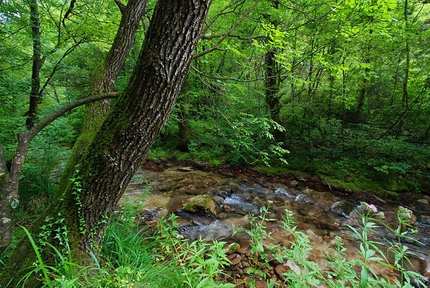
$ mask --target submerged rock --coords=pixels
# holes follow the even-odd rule
[[[217,202],[208,194],[202,194],[204,195],[199,195],[192,197],[185,202],[183,209],[184,211],[192,213],[203,213],[207,215],[211,215],[215,216],[219,215],[220,209],[220,208]]]
[[[275,191],[275,195],[276,195],[290,199],[296,198],[296,195],[295,195],[291,192],[283,188],[277,188]]]
[[[300,194],[295,197],[295,202],[297,202],[299,204],[314,204],[315,202],[311,197],[305,194]]]

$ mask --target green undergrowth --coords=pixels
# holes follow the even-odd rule
[[[121,212],[114,215],[106,231],[100,259],[93,257],[94,266],[83,266],[74,262],[70,249],[60,249],[32,236],[23,228],[33,247],[38,260],[28,270],[28,274],[22,278],[19,287],[25,287],[26,279],[36,272],[44,287],[187,287],[204,288],[217,287],[228,288],[237,286],[225,272],[230,264],[227,254],[226,242],[216,240],[210,241],[199,240],[191,242],[184,238],[178,231],[179,224],[174,214],[158,220],[156,225],[142,225],[139,214],[133,206],[127,204]],[[251,222],[248,227],[239,227],[234,229],[235,233],[244,233],[250,236],[250,267],[244,272],[247,277],[246,287],[256,287],[257,280],[266,282],[268,287],[347,287],[402,287],[406,288],[419,287],[425,287],[424,280],[420,275],[405,268],[411,265],[409,258],[411,253],[401,240],[415,241],[410,236],[415,230],[411,224],[412,211],[399,206],[397,217],[399,225],[395,229],[384,224],[384,214],[378,211],[374,205],[362,202],[360,207],[356,211],[358,216],[355,224],[349,227],[359,244],[357,248],[359,258],[350,259],[341,237],[332,238],[332,247],[326,251],[327,265],[325,271],[309,257],[314,245],[305,233],[298,230],[292,212],[286,210],[282,223],[285,231],[289,236],[289,245],[270,244],[272,236],[265,227],[276,219],[269,218],[271,207],[262,207],[258,215],[250,215]],[[270,269],[270,262],[274,259],[291,267],[282,274],[286,279],[280,283],[266,278],[265,269]],[[56,260],[54,264],[45,263],[41,257],[44,247],[51,247]],[[384,227],[396,236],[391,240],[370,236],[379,234],[378,227]],[[398,277],[379,275],[377,266],[396,271]],[[389,260],[385,251],[390,251],[393,257]],[[0,266],[4,264],[0,259]]]

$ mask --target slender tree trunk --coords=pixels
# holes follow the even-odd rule
[[[190,132],[191,128],[189,124],[189,116],[190,118],[189,111],[190,102],[189,91],[189,85],[186,81],[182,87],[181,94],[178,100],[178,103],[180,107],[178,125],[178,137],[177,150],[184,152],[189,152],[189,148],[188,146],[190,142]]]
[[[353,120],[355,124],[361,123],[360,122],[362,117],[362,113],[367,95],[368,93],[368,89],[369,81],[368,81],[370,70],[368,67],[366,67],[364,73],[362,84],[362,86],[360,90],[360,94],[358,99],[357,106]],[[367,46],[366,53],[364,61],[367,64],[371,63],[370,62],[370,53],[371,51],[370,42]],[[372,35],[372,29],[369,34]]]
[[[277,51],[274,49],[270,49],[266,52],[265,59],[265,99],[270,111],[271,119],[279,123],[280,121],[279,113],[280,111],[280,97],[279,93],[281,81],[279,65],[277,64],[276,57]],[[274,134],[275,139],[280,142],[285,140],[285,135],[280,131],[275,129]],[[280,4],[279,0],[272,0],[271,2],[273,9],[278,9]],[[276,27],[278,24],[278,20],[269,18],[268,21]]]
[[[268,104],[270,112],[272,119],[276,121],[279,116],[280,103],[279,102],[279,93],[278,95],[279,90],[278,71],[275,58],[276,52],[271,50],[266,53],[265,62],[266,71],[265,88],[266,103]]]
[[[32,64],[31,87],[29,109],[27,113],[27,117],[26,124],[27,129],[31,129],[35,124],[37,115],[38,105],[40,101],[40,70],[42,66],[43,61],[41,55],[41,42],[40,21],[40,17],[38,9],[38,0],[29,0],[30,12],[30,20],[32,27],[33,53]]]
[[[362,112],[364,106],[367,93],[367,81],[366,76],[363,80],[362,84],[362,88],[360,90],[360,95],[358,100],[357,107],[355,112],[354,121],[356,124],[360,123]],[[366,74],[368,73],[368,69],[366,67]]]
[[[405,58],[404,79],[402,85],[402,107],[404,111],[407,111],[409,106],[409,94],[408,90],[410,66],[410,46],[408,37],[406,38],[405,47],[405,52],[406,60]],[[405,0],[404,5],[404,16],[406,35],[408,35],[409,31],[408,6],[408,2],[409,1]],[[402,118],[399,122],[396,128],[396,138],[400,137],[402,133],[403,129],[404,122]]]
[[[101,128],[79,162],[79,170],[72,182],[47,212],[57,222],[63,219],[61,226],[67,229],[70,248],[74,259],[78,261],[85,261],[91,252],[98,253],[107,223],[127,185],[167,120],[189,70],[191,61],[211,0],[159,0],[157,4],[135,69],[125,90],[109,113]],[[25,267],[29,267],[35,261],[28,240],[23,239],[16,245],[7,267],[8,273],[0,280],[3,288],[8,281],[14,275],[12,285],[16,284]],[[34,235],[38,235],[42,228],[36,222],[31,229]],[[36,278],[29,288],[39,286]]]

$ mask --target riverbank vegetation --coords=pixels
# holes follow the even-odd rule
[[[55,261],[47,265],[40,256],[40,251],[46,243],[42,238],[34,239],[25,227],[21,227],[30,239],[38,259],[32,266],[27,268],[27,273],[19,282],[20,287],[26,287],[26,279],[36,273],[41,279],[44,287],[199,287],[319,287],[323,285],[329,287],[426,287],[426,279],[416,272],[409,270],[410,265],[408,248],[402,243],[402,239],[409,239],[410,227],[411,211],[399,206],[397,228],[386,227],[396,236],[394,241],[377,241],[373,240],[379,226],[384,226],[383,213],[378,212],[376,206],[363,203],[357,210],[360,216],[354,226],[349,226],[359,242],[359,258],[351,259],[340,237],[334,238],[332,248],[326,251],[327,263],[325,271],[309,258],[313,246],[305,233],[297,230],[293,214],[286,209],[283,221],[284,228],[290,235],[290,247],[271,243],[272,236],[266,230],[266,226],[275,219],[269,219],[269,207],[262,207],[259,215],[253,215],[249,228],[236,228],[235,233],[244,233],[250,236],[250,254],[251,264],[244,273],[229,269],[232,261],[227,257],[238,250],[237,243],[229,243],[215,240],[205,241],[201,239],[191,242],[178,232],[179,225],[174,214],[166,218],[160,218],[155,224],[147,225],[133,204],[128,203],[111,221],[105,235],[100,257],[95,266],[84,266],[76,263],[66,241],[59,247],[52,247]],[[284,262],[285,268],[276,278],[267,273],[274,263],[281,266]],[[391,272],[381,276],[381,269]]]
[[[217,0],[211,7],[200,36],[188,74],[182,82],[180,94],[167,122],[154,125],[153,132],[134,130],[142,140],[148,135],[159,135],[146,157],[157,159],[174,158],[205,162],[215,166],[226,164],[241,168],[256,167],[267,173],[292,174],[315,177],[330,187],[394,197],[406,192],[430,194],[430,81],[429,74],[430,4],[425,1],[338,1],[290,0],[224,1]],[[71,163],[72,175],[63,172],[71,154],[80,156],[86,147],[77,148],[78,138],[94,118],[99,126],[108,109],[99,106],[98,114],[81,106],[66,111],[41,130],[33,129],[59,109],[96,93],[115,98],[129,87],[138,58],[141,44],[145,40],[157,1],[148,1],[145,12],[140,15],[140,25],[130,41],[128,57],[117,67],[114,79],[109,79],[109,88],[98,86],[113,43],[122,17],[133,16],[120,1],[47,1],[43,0],[13,1],[0,1],[0,203],[2,217],[1,230],[9,231],[10,223],[14,223],[14,240],[26,235],[20,226],[28,228],[50,203],[61,198],[70,180],[79,170]],[[62,269],[39,260],[37,268],[46,282],[78,279],[63,274],[76,269],[86,275],[87,270],[73,264],[73,257],[53,246]],[[138,239],[117,238],[124,224],[117,219],[110,225],[103,245],[113,245],[148,258],[127,261],[154,263],[153,245],[161,245],[161,239],[148,243],[139,253],[117,243]],[[115,271],[109,283],[121,287],[120,281],[130,275],[142,283],[151,283],[142,272],[131,271],[111,255],[102,254],[106,259],[96,258],[100,265],[108,264],[95,274]],[[172,262],[162,266],[169,278],[185,281],[213,281],[202,279]],[[8,175],[18,178],[11,182],[19,189],[14,195],[4,183]],[[159,79],[171,81],[172,75],[163,70]],[[170,111],[160,111],[154,119],[167,118]],[[217,249],[221,246],[186,248],[188,249]],[[13,208],[13,221],[4,212]],[[89,131],[88,143],[97,131]],[[180,59],[171,54],[165,61]],[[115,107],[116,100],[103,99]],[[219,273],[218,266],[206,273]],[[177,94],[180,85],[173,85]],[[136,230],[136,235],[147,232]],[[188,280],[183,273],[190,273]],[[62,175],[64,181],[58,185]]]

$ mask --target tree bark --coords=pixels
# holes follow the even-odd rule
[[[12,209],[10,201],[8,197],[10,193],[9,178],[9,172],[7,169],[6,161],[4,153],[3,147],[0,142],[0,191],[3,193],[0,193],[0,253],[8,246],[12,238]]]
[[[31,88],[30,96],[29,109],[27,113],[26,125],[27,129],[31,129],[34,125],[36,121],[38,106],[40,99],[40,70],[42,66],[43,61],[41,57],[41,42],[40,21],[40,17],[38,9],[38,0],[29,0],[30,12],[30,20],[32,27],[33,52],[32,63]]]
[[[282,81],[281,79],[279,66],[276,60],[276,56],[278,52],[275,48],[268,50],[265,55],[265,99],[269,109],[271,117],[271,119],[279,123],[280,123],[280,115],[279,115],[281,106],[279,93],[280,87]],[[274,130],[273,134],[277,142],[282,142],[286,139],[284,133],[278,130]],[[272,7],[276,10],[278,10],[280,4],[279,0],[272,0],[271,3]],[[275,19],[270,19],[269,15],[269,23],[277,27],[279,20]]]
[[[408,111],[409,101],[409,90],[408,86],[409,82],[410,62],[410,50],[409,37],[407,36],[405,42],[405,58],[404,79],[402,85],[402,107],[404,111]],[[404,16],[406,35],[408,35],[409,31],[409,27],[408,6],[408,1],[406,0],[404,3]],[[396,139],[400,137],[403,131],[403,127],[404,123],[403,118],[399,122],[396,131]]]
[[[89,252],[98,253],[107,223],[126,187],[161,130],[168,118],[179,93],[183,82],[189,71],[190,64],[211,0],[159,0],[157,4],[135,69],[125,90],[109,113],[101,128],[79,162],[79,168],[74,179],[47,213],[56,219],[63,218],[67,229],[70,248],[74,261],[84,261],[90,259]],[[12,285],[18,282],[25,267],[29,267],[34,261],[33,253],[29,253],[29,240],[22,239],[15,248],[7,267],[8,271],[2,278],[2,284],[6,284],[13,274]],[[33,235],[38,235],[40,224],[36,223],[31,228]],[[41,286],[34,278],[35,282],[30,287]]]
[[[145,11],[147,0],[131,0],[125,7],[121,9],[122,15],[121,21],[119,26],[113,43],[102,65],[98,68],[92,90],[92,95],[102,94],[116,91],[114,85],[116,79],[133,45],[140,20],[142,20]],[[98,130],[109,110],[109,101],[103,101],[87,105],[87,112],[85,116],[83,130],[94,131],[94,126]]]
[[[115,92],[116,90],[114,86],[115,81],[133,45],[138,27],[146,9],[147,0],[130,0],[125,7],[119,1],[115,1],[123,14],[113,43],[102,64],[97,70],[91,93],[94,95]],[[89,104],[86,107],[82,131],[75,144],[70,157],[61,176],[58,189],[61,191],[65,189],[70,178],[72,178],[75,168],[81,157],[83,152],[90,144],[95,134],[100,128],[110,108],[110,102],[107,98],[106,100]]]

